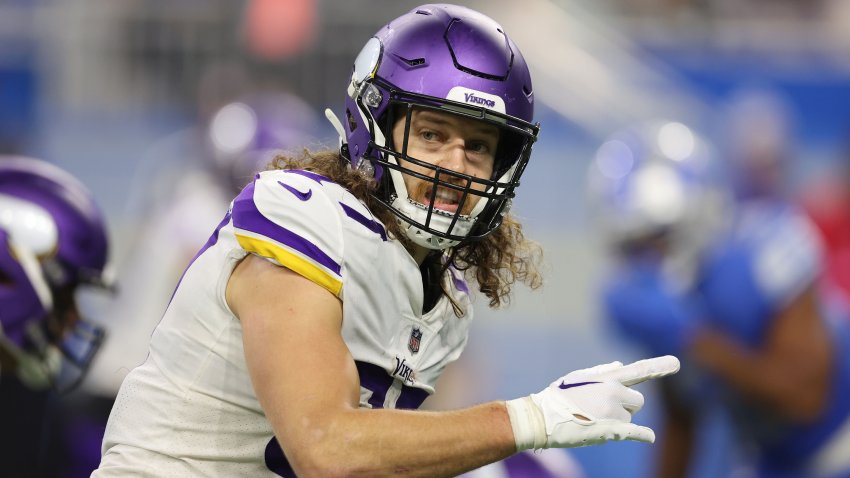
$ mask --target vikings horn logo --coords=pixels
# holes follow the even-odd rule
[[[418,327],[414,327],[411,332],[408,343],[408,348],[412,354],[416,354],[419,350],[422,337],[422,333]]]

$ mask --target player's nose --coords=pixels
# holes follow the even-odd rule
[[[458,140],[448,144],[446,150],[443,155],[440,162],[440,167],[459,173],[465,174],[468,159],[466,149],[463,140]]]

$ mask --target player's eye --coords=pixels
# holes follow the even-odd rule
[[[468,149],[473,152],[480,154],[485,154],[490,152],[490,146],[483,142],[473,142],[469,144]]]
[[[439,139],[439,135],[436,132],[428,130],[423,130],[420,134],[420,135],[424,140],[429,141],[436,141]]]

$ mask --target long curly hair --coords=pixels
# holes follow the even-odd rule
[[[543,284],[540,268],[542,261],[542,249],[538,243],[525,238],[521,224],[509,213],[501,225],[493,233],[478,241],[463,242],[448,251],[449,260],[445,266],[452,265],[475,279],[479,291],[487,297],[491,308],[499,308],[510,303],[512,285],[519,281],[534,290]],[[413,246],[392,213],[370,194],[377,185],[375,181],[356,169],[336,151],[328,150],[314,152],[304,149],[299,156],[277,155],[269,165],[268,169],[291,169],[307,170],[326,176],[350,192],[367,206],[372,213],[384,224],[390,237],[400,241],[409,249]]]

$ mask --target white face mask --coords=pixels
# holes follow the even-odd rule
[[[418,203],[410,199],[402,172],[395,169],[389,169],[392,185],[395,192],[395,198],[390,205],[407,217],[421,224],[425,224],[428,219],[429,207]],[[460,241],[437,236],[410,223],[401,219],[397,219],[405,234],[412,242],[422,247],[433,250],[443,250],[457,245]],[[468,236],[474,225],[479,215],[489,203],[489,199],[481,198],[469,213],[464,215],[458,215],[454,225],[451,229],[451,235],[464,237]],[[436,208],[431,212],[430,225],[431,229],[444,233],[448,233],[455,213],[441,214]],[[512,165],[497,181],[504,183],[514,174],[517,165]],[[490,189],[484,191],[489,194],[494,193],[501,194],[504,188]],[[388,154],[388,161],[398,165],[397,157]],[[506,214],[510,208],[509,200],[502,214]]]
[[[434,250],[442,250],[456,245],[459,241],[439,237],[401,219],[397,220],[405,234],[410,240],[419,246]],[[391,205],[413,220],[425,224],[428,214],[427,209],[412,202],[406,197],[397,196]],[[475,218],[468,216],[459,216],[451,233],[462,236],[467,236],[473,225]],[[430,226],[434,229],[443,232],[447,232],[452,221],[452,218],[435,213],[431,215]],[[401,188],[396,187],[397,191]]]

